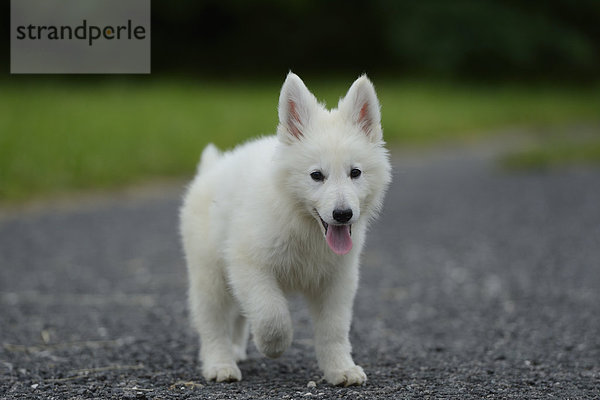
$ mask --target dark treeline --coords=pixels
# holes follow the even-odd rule
[[[335,0],[327,1],[298,0],[288,1],[263,0],[243,1],[155,1],[153,5],[153,65],[160,70],[185,69],[207,73],[228,74],[260,74],[292,68],[315,73],[357,69],[384,72],[466,78],[530,78],[579,80],[600,77],[600,0],[494,0],[464,1],[456,0],[384,1]]]
[[[385,74],[470,79],[531,79],[581,81],[600,78],[600,0],[376,0],[370,1],[348,0],[179,0],[175,1],[153,0],[152,5],[152,69],[155,74],[183,73],[222,76],[262,76],[293,69],[301,73],[328,74],[346,71],[354,73],[365,71]],[[8,1],[2,7],[8,16]]]

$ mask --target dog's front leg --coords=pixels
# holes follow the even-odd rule
[[[259,351],[268,357],[273,358],[279,357],[291,344],[293,333],[291,319],[286,299],[273,274],[259,267],[239,264],[231,269],[229,277],[236,298],[249,320],[254,342]]]
[[[325,379],[330,383],[336,385],[361,385],[365,383],[367,378],[362,368],[354,363],[351,354],[351,345],[348,337],[349,333],[352,315],[352,307],[358,281],[358,266],[341,271],[341,276],[334,278],[317,293],[307,296],[314,322],[315,334],[315,349],[319,366],[324,373]]]

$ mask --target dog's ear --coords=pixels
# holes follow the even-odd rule
[[[382,139],[382,131],[380,123],[381,118],[379,102],[373,85],[366,75],[362,75],[353,83],[345,97],[340,100],[339,110],[347,116],[353,123],[357,124],[364,133],[373,141],[378,141]]]
[[[289,72],[283,85],[280,94],[278,112],[280,124],[280,128],[278,132],[282,139],[301,139],[313,113],[318,103],[316,99],[310,92],[300,78],[292,72]]]

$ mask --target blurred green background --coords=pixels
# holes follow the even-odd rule
[[[565,1],[371,1],[163,1],[152,2],[152,75],[142,76],[26,76],[9,74],[9,42],[3,42],[4,68],[0,82],[0,203],[15,203],[65,192],[96,188],[110,188],[158,178],[192,176],[202,147],[210,141],[226,149],[250,137],[275,132],[279,89],[288,70],[298,73],[317,97],[333,107],[358,75],[364,72],[373,80],[382,104],[384,135],[392,148],[410,148],[505,136],[525,131],[533,132],[529,148],[508,156],[502,165],[517,169],[600,162],[600,0]],[[9,15],[8,1],[0,6],[3,15]]]

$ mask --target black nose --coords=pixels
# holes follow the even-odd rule
[[[346,223],[347,222],[352,218],[353,214],[352,210],[351,209],[347,209],[341,210],[336,208],[333,212],[333,219],[338,222],[342,223]]]

